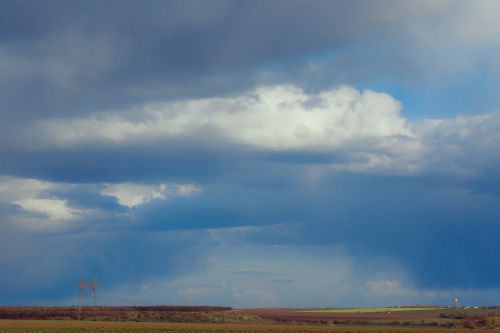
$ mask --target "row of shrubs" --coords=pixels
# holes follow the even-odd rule
[[[109,320],[128,321],[133,317],[164,321],[200,320],[205,318],[207,313],[224,313],[232,309],[228,307],[198,306],[140,306],[138,307],[82,307],[81,309],[77,307],[0,307],[0,319],[34,319],[38,320],[51,319],[76,319],[91,320],[98,317],[102,320]]]
[[[491,329],[500,328],[500,317],[496,316],[485,316],[483,317],[477,317],[471,318],[473,317],[463,319],[462,322],[462,326],[466,328],[472,329],[477,328],[486,328]]]
[[[449,313],[440,313],[439,317],[459,320],[462,326],[466,328],[495,328],[500,327],[500,316],[493,314],[495,313],[483,314],[472,314],[461,312],[453,312]]]

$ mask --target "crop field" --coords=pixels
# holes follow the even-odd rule
[[[283,322],[306,321],[306,322],[323,321],[351,322],[356,321],[378,321],[382,320],[387,321],[416,320],[437,320],[445,309],[436,309],[426,308],[426,310],[412,310],[412,308],[404,308],[404,311],[392,311],[386,308],[370,308],[368,309],[249,309],[245,311],[261,318]]]
[[[396,327],[449,328],[470,327],[478,328],[483,327],[500,328],[500,308],[465,308],[455,309],[439,307],[403,307],[401,308],[372,308],[330,309],[245,309],[246,312],[267,321],[288,324],[334,325],[357,326],[391,326]]]
[[[469,332],[469,330],[459,329],[431,329],[419,328],[361,327],[349,327],[298,325],[246,324],[202,324],[180,323],[150,323],[114,322],[70,321],[30,320],[0,320],[0,333],[85,333],[142,333],[214,333],[218,332],[225,333],[295,333],[303,332],[308,333],[325,333],[329,332],[334,333],[436,333]],[[475,330],[475,332],[483,332],[483,330]],[[484,330],[484,332],[493,332],[490,330]]]
[[[470,329],[477,331],[500,332],[500,308],[466,308],[454,309],[435,307],[372,308],[334,309],[288,309],[270,308],[238,309],[215,307],[182,307],[162,306],[140,307],[102,307],[85,307],[81,309],[77,307],[0,307],[0,333],[9,332],[15,333],[34,332],[47,333],[51,332],[86,333],[99,332],[103,333],[110,332],[159,332],[198,333],[223,332],[232,333],[271,332],[275,333],[308,332],[357,333],[413,333],[466,332]]]
[[[315,309],[299,310],[296,312],[313,313],[366,313],[385,312],[387,313],[398,312],[427,311],[434,312],[437,310],[444,310],[447,308],[439,307],[395,307],[389,308],[344,308],[322,309]]]

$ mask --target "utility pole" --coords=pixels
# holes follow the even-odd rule
[[[97,283],[96,278],[93,278],[92,282],[90,282],[88,283],[88,287],[92,290],[92,294],[93,304],[94,307],[97,306],[97,300],[96,289],[99,287]]]
[[[79,288],[79,302],[77,319],[81,321],[81,313],[85,298],[85,289],[91,289],[92,293],[92,300],[93,306],[97,306],[97,297],[96,290],[99,286],[97,282],[95,277],[91,282],[87,282],[82,278],[81,277],[79,283],[77,287]]]

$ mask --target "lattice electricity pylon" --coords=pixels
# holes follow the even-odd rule
[[[80,283],[79,281],[78,288],[80,289],[80,293],[79,302],[80,307],[83,306],[85,295],[85,289],[89,288],[90,290],[91,288],[92,294],[93,306],[97,306],[97,299],[96,290],[99,286],[97,282],[95,277],[91,282],[85,282],[83,278],[80,278]]]

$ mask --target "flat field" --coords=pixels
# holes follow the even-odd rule
[[[0,320],[0,333],[60,333],[64,332],[73,333],[117,333],[119,332],[130,333],[214,333],[218,332],[225,333],[298,333],[300,332],[311,333],[429,333],[471,332],[469,330],[459,329],[449,329],[386,327],[348,327],[300,325],[256,324],[203,324],[181,323],[107,322],[52,320]],[[480,330],[476,329],[475,332],[493,332],[490,330]]]
[[[445,310],[445,308],[435,307],[395,307],[391,308],[343,308],[321,309],[315,309],[299,310],[296,312],[313,313],[372,313],[383,312],[387,313],[398,312],[402,312],[425,311],[434,312],[437,310]]]
[[[363,333],[409,333],[466,332],[473,328],[477,332],[500,332],[500,308],[468,308],[452,309],[436,307],[414,308],[409,307],[397,308],[331,309],[286,309],[272,308],[238,309],[210,307],[188,307],[153,306],[149,307],[85,307],[80,311],[75,307],[0,307],[0,333],[35,333],[66,332],[70,333],[119,332],[131,333],[148,332],[199,333],[242,333],[263,332],[283,333],[302,332]]]
[[[383,326],[404,327],[441,328],[455,329],[461,327],[482,328],[480,327],[500,328],[500,308],[463,308],[455,309],[440,307],[402,307],[400,308],[378,308],[324,309],[271,309],[261,308],[243,310],[247,313],[269,322],[288,324],[334,325],[365,326]]]

